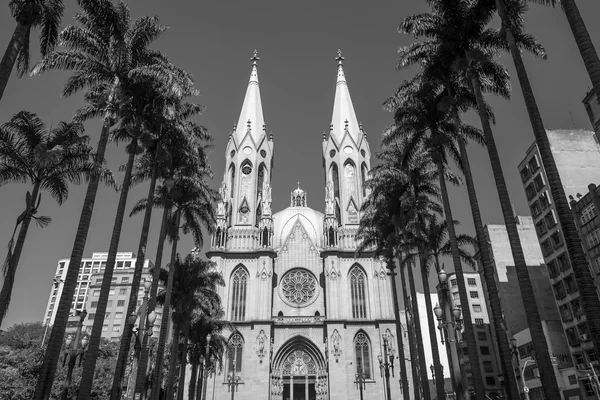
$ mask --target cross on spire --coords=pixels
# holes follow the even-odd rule
[[[257,64],[260,59],[257,54],[257,50],[255,49],[253,53],[253,57],[251,59],[253,65],[257,65]]]
[[[345,59],[342,55],[342,53],[340,49],[338,49],[337,54],[337,58],[336,56],[335,60],[338,61],[338,65],[343,65],[343,60]]]

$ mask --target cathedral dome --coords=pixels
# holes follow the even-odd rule
[[[303,226],[312,243],[316,246],[322,246],[322,242],[323,220],[324,214],[321,213],[308,207],[296,207],[289,207],[279,212],[275,213],[273,217],[274,221],[274,235],[273,246],[278,247],[283,246],[284,242],[294,227],[298,220]]]

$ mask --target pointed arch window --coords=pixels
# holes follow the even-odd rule
[[[372,379],[371,369],[370,342],[367,336],[364,332],[359,332],[356,336],[354,342],[355,356],[355,360],[357,367],[362,369],[363,377],[366,379]]]
[[[241,378],[242,366],[244,341],[240,334],[236,333],[230,337],[228,344],[228,367],[227,369],[228,373],[233,375],[234,371],[236,376],[240,376]]]
[[[345,193],[346,201],[354,197],[356,199],[357,195],[356,168],[355,165],[352,161],[349,160],[345,162],[344,167],[345,189],[346,189]]]
[[[256,212],[256,226],[258,226],[262,213],[262,197],[263,187],[265,176],[265,172],[266,168],[264,163],[261,163],[258,168],[258,172],[256,192],[257,209]]]
[[[363,197],[366,197],[367,193],[366,192],[366,188],[365,183],[367,180],[368,170],[366,164],[363,162],[361,166],[361,184]]]
[[[247,290],[248,274],[244,268],[240,266],[233,272],[231,279],[231,321],[242,321],[245,319],[246,303]]]
[[[335,210],[336,218],[339,224],[341,224],[341,212],[339,204],[340,200],[340,194],[339,173],[338,168],[336,163],[332,163],[330,168],[331,174],[331,179],[333,183],[334,188]]]
[[[367,303],[366,276],[363,270],[358,266],[354,266],[350,272],[350,284],[351,294],[352,314],[352,318],[359,319],[367,318]]]
[[[233,198],[234,196],[235,176],[235,165],[232,163],[230,166],[229,171],[230,183],[229,181],[230,193],[230,197]]]

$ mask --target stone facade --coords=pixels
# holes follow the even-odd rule
[[[366,380],[364,398],[385,398],[384,384],[377,355],[383,354],[383,337],[389,337],[389,350],[396,354],[397,332],[394,318],[390,277],[386,273],[385,264],[368,252],[357,256],[354,235],[358,226],[360,206],[367,194],[363,187],[370,164],[370,152],[366,137],[356,118],[344,74],[342,56],[338,56],[336,93],[330,133],[323,138],[326,195],[324,213],[308,208],[306,193],[299,187],[290,194],[290,207],[276,213],[271,212],[271,180],[273,164],[273,136],[267,134],[260,102],[256,57],[238,125],[234,126],[226,151],[227,166],[221,189],[222,201],[218,204],[217,230],[207,254],[225,278],[226,286],[219,289],[228,320],[234,323],[235,331],[228,333],[230,342],[222,372],[209,376],[206,399],[224,399],[230,397],[228,377],[240,377],[235,399],[246,400],[268,399],[279,400],[337,400],[360,399],[360,394],[356,381],[360,371]],[[406,361],[394,360],[396,373],[390,384],[392,399],[401,397],[398,367],[410,369]]]

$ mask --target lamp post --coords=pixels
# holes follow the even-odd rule
[[[438,279],[439,283],[438,288],[441,292],[440,301],[442,305],[436,304],[433,310],[438,322],[438,328],[441,334],[441,343],[446,346],[448,352],[450,357],[450,374],[457,400],[466,400],[468,397],[466,393],[468,386],[463,382],[463,378],[458,350],[458,345],[462,342],[461,335],[462,326],[461,315],[461,309],[457,306],[451,309],[451,305],[449,300],[447,280],[448,275],[442,268],[438,273]]]
[[[156,319],[156,313],[153,311],[147,314],[148,304],[148,295],[152,285],[152,280],[146,279],[143,284],[144,290],[144,295],[139,317],[133,312],[129,317],[128,323],[132,325],[139,324],[132,329],[135,339],[134,351],[135,349],[134,363],[131,372],[131,376],[135,378],[132,391],[128,384],[127,398],[135,398],[138,394],[140,399],[145,398],[145,386],[146,370],[149,347],[149,338],[152,336],[154,323]],[[137,363],[137,370],[135,367]]]
[[[209,333],[207,336],[206,341],[206,345],[205,356],[203,360],[203,364],[202,366],[203,370],[202,389],[202,399],[197,399],[200,400],[205,400],[207,391],[206,388],[207,384],[208,372],[208,365],[210,346],[212,335]]]
[[[235,392],[237,392],[240,379],[240,375],[236,373],[236,361],[234,358],[233,363],[233,369],[232,367],[233,373],[231,370],[229,373],[227,377],[228,392],[231,392],[231,399],[234,400],[235,396]]]
[[[83,322],[87,315],[87,311],[84,309],[80,314],[80,318],[74,340],[72,335],[69,335],[66,340],[66,349],[70,349],[65,352],[65,356],[63,362],[63,368],[68,356],[69,361],[65,385],[62,392],[61,397],[62,400],[66,400],[68,397],[68,390],[71,383],[73,370],[77,359],[79,356],[79,364],[80,366],[84,356],[85,349],[88,343],[88,339],[86,336],[80,340],[82,327]],[[74,343],[73,347],[70,345]]]
[[[384,352],[383,357],[380,355],[378,355],[378,359],[380,366],[380,370],[383,376],[385,376],[386,392],[388,400],[391,400],[390,381],[390,368],[391,370],[392,377],[394,377],[394,354],[388,354],[388,339],[385,335],[383,338],[383,350]]]
[[[360,358],[358,359],[357,368],[357,372],[355,375],[355,382],[359,391],[360,395],[360,400],[363,400],[363,392],[365,389],[365,378],[364,376],[362,362]]]

